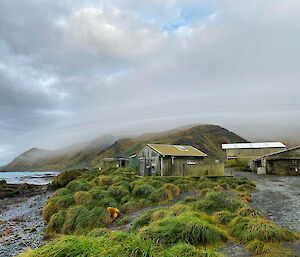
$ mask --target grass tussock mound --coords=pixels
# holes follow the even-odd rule
[[[63,172],[53,179],[52,183],[50,185],[51,187],[56,188],[64,187],[65,186],[70,182],[76,179],[83,174],[83,171],[81,170],[68,170]]]
[[[135,186],[132,192],[133,197],[138,198],[146,198],[152,193],[156,190],[155,189],[153,186],[146,184],[141,184],[143,185],[139,185]]]
[[[264,242],[274,242],[278,243],[283,242],[293,242],[298,238],[296,234],[289,230],[278,226],[271,221],[265,220],[261,218],[237,217],[230,223],[230,231],[229,229],[230,234],[242,242],[249,242],[254,240],[258,240]]]
[[[213,224],[210,224],[206,221],[191,215],[178,216],[180,217],[171,216],[152,222],[146,227],[140,230],[141,236],[143,238],[149,238],[155,242],[169,246],[181,242],[187,242],[193,245],[208,244],[214,244],[222,241],[226,239],[225,233]]]
[[[246,217],[259,218],[263,218],[263,216],[260,212],[255,210],[252,208],[248,206],[245,207],[240,209],[239,209],[237,213],[239,216]]]
[[[81,205],[86,206],[86,207],[90,205],[93,199],[93,196],[88,192],[83,191],[79,191],[74,194],[74,201],[76,205]]]
[[[173,184],[167,183],[169,184],[165,184],[162,188],[163,192],[164,190],[167,195],[169,201],[170,200],[171,200],[180,195],[180,188],[177,186]]]
[[[234,212],[239,209],[245,206],[244,205],[238,198],[235,198],[226,194],[222,192],[210,192],[205,195],[204,198],[197,202],[195,206],[197,210],[198,210],[211,214],[215,212],[223,211],[227,211]]]
[[[169,196],[166,191],[162,189],[159,189],[154,191],[146,198],[150,201],[154,203],[163,203],[169,200]]]
[[[163,251],[161,256],[166,257],[213,257],[222,257],[223,255],[213,250],[205,248],[198,248],[192,245],[185,243],[179,243]]]
[[[272,248],[271,244],[262,242],[257,240],[254,240],[247,245],[247,249],[248,249],[253,253],[256,255],[261,255],[265,254],[269,252],[271,252]]]
[[[62,196],[58,196],[49,198],[44,207],[43,206],[42,215],[43,219],[49,222],[51,216],[61,210],[66,209],[71,206],[74,202],[73,197],[70,195],[60,195]]]
[[[238,216],[237,215],[237,214],[227,211],[220,211],[222,212],[218,212],[214,214],[214,217],[217,222],[223,225],[226,225],[230,223],[232,219],[233,219]]]

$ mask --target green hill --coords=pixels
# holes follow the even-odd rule
[[[74,167],[75,168],[80,168],[88,166],[94,158],[96,158],[102,150],[110,146],[116,139],[111,136],[104,136],[92,141],[85,142],[76,144],[54,151],[44,150],[36,148],[33,148],[16,157],[13,161],[6,165],[0,168],[0,170],[13,171],[19,171],[42,170],[57,170]]]
[[[173,144],[184,145],[191,145],[207,154],[209,159],[224,159],[225,155],[221,148],[221,143],[248,142],[236,134],[216,125],[199,125],[191,128],[182,127],[182,128],[156,133],[149,133],[133,138],[122,138],[116,141],[110,136],[103,137],[96,140],[74,145],[66,148],[55,151],[49,151],[37,149],[32,149],[20,155],[7,165],[0,169],[11,171],[16,170],[20,171],[25,170],[60,169],[73,168],[78,168],[88,166],[98,166],[102,158],[123,155],[130,155],[138,152],[149,143]]]

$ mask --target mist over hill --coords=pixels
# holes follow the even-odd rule
[[[11,163],[0,168],[9,171],[41,170],[50,169],[58,169],[77,168],[89,166],[98,166],[102,158],[123,155],[127,156],[138,152],[149,143],[171,144],[186,145],[191,145],[207,154],[209,159],[224,159],[224,153],[221,148],[221,143],[248,142],[245,139],[226,129],[216,125],[199,125],[194,127],[186,126],[171,130],[155,133],[149,133],[143,134],[137,137],[130,137],[118,139],[112,136],[105,136],[97,139],[82,143],[75,144],[55,151],[51,151],[33,148],[16,157]]]

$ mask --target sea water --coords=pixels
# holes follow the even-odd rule
[[[0,172],[0,180],[5,180],[9,184],[20,184],[24,183],[40,185],[44,185],[50,183],[54,178],[56,176],[62,172],[60,171],[26,171],[22,172]]]

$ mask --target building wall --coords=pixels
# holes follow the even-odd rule
[[[265,170],[267,174],[286,175],[300,175],[300,149],[295,148],[297,149],[287,151],[269,156],[253,161],[250,162],[250,167],[252,171],[257,172],[260,167]]]
[[[129,164],[128,160],[121,161],[119,160],[114,160],[112,161],[102,161],[101,166],[103,168],[119,167],[125,168],[129,166]]]
[[[283,160],[278,159],[278,160],[267,161],[267,167],[269,163],[270,167],[271,168],[267,168],[267,172],[267,174],[286,175],[300,175],[300,160],[290,159],[281,159]]]
[[[286,148],[255,148],[253,149],[228,149],[226,150],[227,158],[235,158],[245,160],[247,161],[248,160],[254,159],[261,156],[273,153],[284,150]]]
[[[159,154],[152,149],[150,147],[146,146],[137,157],[138,161],[138,165],[139,173],[141,176],[146,176],[153,175],[151,176],[160,175],[160,158]]]
[[[224,165],[221,163],[204,163],[204,157],[175,157],[173,158],[169,156],[163,158],[156,152],[147,146],[142,151],[137,157],[139,164],[139,174],[142,176],[147,176],[151,175],[153,176],[157,175],[172,176],[193,176],[216,175],[224,175]]]
[[[138,160],[135,156],[134,158],[129,158],[129,167],[134,169],[138,169]]]
[[[203,157],[174,157],[173,165],[172,162],[172,158],[170,157],[165,157],[167,158],[163,158],[163,172],[165,176],[206,176],[208,175],[213,176],[224,175],[224,164],[222,163],[205,163],[205,162]]]

